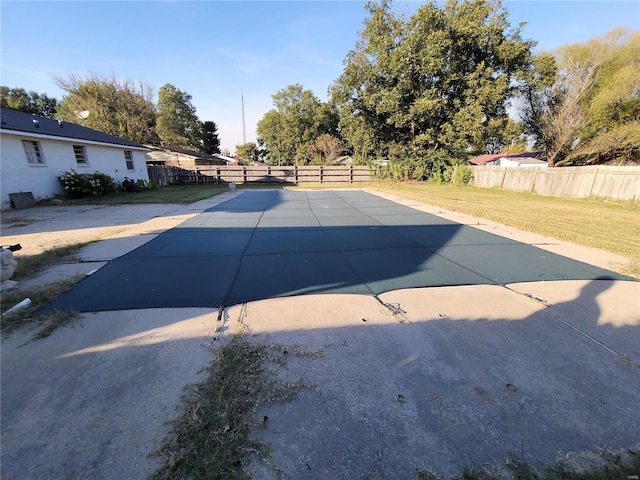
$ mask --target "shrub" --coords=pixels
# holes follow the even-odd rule
[[[115,190],[115,184],[114,179],[110,176],[97,171],[91,174],[79,173],[72,169],[65,172],[57,177],[64,190],[65,197],[70,198],[80,198],[88,196],[96,196],[109,194]]]
[[[459,185],[469,185],[473,177],[473,172],[469,166],[465,165],[457,165],[454,170],[453,174],[452,183]]]
[[[152,181],[147,181],[143,179],[137,179],[136,182],[141,189],[147,189],[151,190],[157,188],[157,185]]]
[[[452,172],[451,165],[456,160],[451,160],[448,154],[444,151],[433,151],[420,149],[405,152],[400,156],[391,160],[386,168],[381,168],[374,171],[376,178],[404,181],[409,180],[425,181],[429,180],[438,183],[450,183]]]

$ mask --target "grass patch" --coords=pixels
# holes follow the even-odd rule
[[[45,338],[59,327],[72,324],[78,318],[78,312],[56,312],[46,315],[37,315],[38,310],[62,293],[69,289],[81,279],[84,275],[78,275],[67,280],[61,281],[38,288],[27,290],[20,289],[3,292],[0,298],[0,310],[3,314],[9,309],[26,298],[31,299],[31,304],[23,309],[9,316],[3,316],[0,327],[4,338],[20,328],[32,328],[37,330],[33,339]]]
[[[551,466],[545,466],[538,469],[512,455],[503,462],[495,464],[490,468],[465,468],[462,473],[452,476],[453,480],[637,480],[640,473],[640,452],[636,449],[626,449],[615,452],[605,450],[598,454],[590,453],[579,454],[573,459],[564,458]],[[416,470],[417,480],[440,480],[438,476],[426,469],[421,467]]]
[[[14,280],[20,280],[28,278],[41,271],[57,264],[71,262],[76,260],[79,250],[94,241],[86,241],[52,248],[46,250],[39,254],[33,255],[15,256],[17,264],[16,270],[11,278]]]
[[[252,453],[265,460],[269,455],[268,444],[248,437],[251,430],[257,424],[254,417],[257,406],[261,403],[292,400],[303,387],[303,383],[291,384],[277,380],[274,371],[269,369],[269,365],[284,366],[286,352],[264,345],[256,345],[247,341],[242,334],[237,334],[217,349],[213,349],[214,359],[204,370],[207,378],[202,382],[188,387],[182,399],[184,413],[172,425],[171,440],[154,452],[162,458],[162,464],[150,478],[154,480],[193,478],[230,480],[247,478],[245,467]],[[266,427],[264,418],[261,426]]]
[[[117,191],[107,195],[86,197],[79,199],[66,199],[44,200],[37,205],[50,205],[54,204],[73,205],[106,205],[139,204],[188,204],[203,200],[222,193],[230,191],[228,184],[176,184],[149,190],[145,189],[140,192],[123,192]],[[257,184],[237,184],[237,190],[247,190],[295,187],[295,184]],[[320,184],[318,188],[331,188]]]
[[[227,184],[195,184],[193,185],[171,185],[150,190],[146,189],[139,192],[123,192],[117,191],[108,195],[87,197],[79,199],[60,199],[54,201],[59,204],[61,202],[65,205],[109,205],[132,204],[190,204],[219,194],[229,190]],[[51,205],[53,201],[47,201],[40,203],[43,205]]]
[[[34,339],[47,337],[59,327],[72,324],[78,318],[78,312],[56,312],[45,315],[37,315],[38,310],[69,289],[82,279],[85,275],[76,275],[68,279],[28,289],[17,287],[13,290],[3,291],[0,300],[0,310],[3,314],[9,309],[26,298],[31,299],[31,304],[27,307],[12,315],[2,318],[0,329],[5,338],[19,328],[32,328],[37,329]],[[34,276],[41,271],[58,264],[76,261],[80,249],[96,240],[50,248],[39,254],[15,257],[17,266],[11,280],[24,280]]]

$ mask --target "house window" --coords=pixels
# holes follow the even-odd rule
[[[126,164],[128,170],[133,170],[135,169],[133,160],[132,151],[126,150],[125,149],[124,153]]]
[[[42,151],[40,143],[41,142],[28,140],[22,140],[23,147],[27,158],[28,163],[31,165],[45,165],[45,160]]]
[[[73,145],[73,149],[77,165],[88,165],[88,162],[86,154],[86,150],[84,146],[77,145]]]

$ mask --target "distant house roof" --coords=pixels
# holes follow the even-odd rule
[[[514,158],[522,159],[526,158],[537,159],[541,155],[540,152],[522,152],[524,153],[504,154],[487,154],[476,157],[469,160],[470,164],[481,165],[485,165],[491,163],[497,163],[499,159],[516,159]]]
[[[548,167],[548,161],[529,157],[513,157],[511,158],[501,158],[499,161],[500,166],[527,166]]]
[[[53,119],[9,109],[1,109],[0,114],[1,118],[0,131],[7,132],[18,132],[27,134],[30,136],[37,136],[57,138],[61,139],[82,140],[88,142],[122,146],[128,147],[134,149],[147,149],[142,145],[118,137],[73,123]]]
[[[222,161],[217,154],[213,154],[213,155],[198,151],[194,150],[174,147],[158,146],[147,145],[146,147],[151,151],[150,153],[152,154],[156,152],[165,153],[175,153],[186,156],[191,157],[195,159],[200,159],[212,161]]]
[[[224,160],[225,162],[238,163],[240,162],[240,160],[235,158],[220,154],[214,154],[213,156],[221,160]]]

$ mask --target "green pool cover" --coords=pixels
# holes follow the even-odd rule
[[[164,233],[133,251],[112,261],[48,305],[45,310],[95,311],[171,307],[221,307],[266,298],[318,293],[351,293],[373,295],[400,288],[482,284],[502,284],[531,281],[599,278],[628,279],[618,274],[429,214],[362,191],[321,191],[247,190]]]

